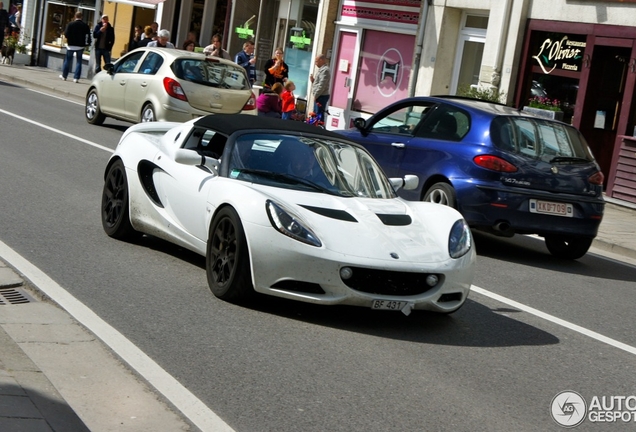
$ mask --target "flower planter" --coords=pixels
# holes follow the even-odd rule
[[[31,60],[31,56],[30,54],[22,53],[15,53],[14,58],[13,64],[18,65],[30,65]]]
[[[563,117],[564,115],[563,111],[556,111],[537,108],[527,106],[523,106],[523,111],[528,112],[535,115],[539,117],[561,121],[563,121]]]

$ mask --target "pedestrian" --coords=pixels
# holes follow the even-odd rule
[[[20,29],[21,25],[21,5],[15,5],[15,11],[11,14],[9,16],[9,21],[11,25],[17,29]]]
[[[101,62],[103,57],[104,64],[111,63],[111,52],[115,39],[115,33],[113,28],[109,21],[108,15],[103,15],[93,31],[93,37],[95,45],[95,73],[101,72]]]
[[[204,54],[231,60],[231,57],[229,53],[221,47],[222,43],[222,38],[221,34],[217,33],[212,36],[211,40],[211,44],[204,48]]]
[[[66,54],[64,59],[62,73],[59,78],[66,81],[71,69],[74,55],[76,58],[76,64],[73,82],[78,83],[81,77],[82,63],[82,57],[85,47],[91,45],[91,28],[82,20],[83,16],[81,11],[77,11],[74,16],[74,21],[68,23],[65,29],[64,34],[67,40]]]
[[[10,25],[9,16],[7,10],[4,9],[4,3],[0,1],[0,47],[3,46],[3,43],[5,35],[5,28],[9,27]]]
[[[191,40],[186,40],[183,44],[182,49],[188,51],[194,51],[195,46],[195,42]]]
[[[282,112],[282,102],[280,96],[283,90],[283,85],[280,83],[275,83],[271,89],[265,87],[257,99],[256,103],[257,109],[257,115],[270,117],[281,118]]]
[[[324,114],[327,108],[330,97],[330,93],[329,89],[330,83],[330,71],[327,62],[327,57],[323,54],[318,54],[315,59],[315,65],[318,69],[315,78],[313,74],[310,75],[310,80],[312,84],[312,95],[314,99],[314,112],[319,119],[325,121]]]
[[[199,43],[198,42],[198,37],[196,32],[195,31],[192,31],[188,32],[186,41],[191,41],[194,43],[194,47],[200,47]],[[185,42],[184,45],[185,47]]]
[[[139,45],[142,39],[142,36],[144,33],[142,26],[138,25],[137,24],[134,28],[134,32],[132,37],[129,43],[128,50],[129,51],[131,51],[139,47],[141,45]]]
[[[138,49],[140,47],[144,47],[148,45],[148,43],[152,42],[156,36],[153,31],[152,27],[148,25],[148,26],[144,27],[143,37],[140,40],[137,45]]]
[[[170,32],[166,29],[161,29],[157,34],[157,39],[147,44],[147,47],[157,47],[170,48],[175,49],[174,45],[169,41],[170,37]]]
[[[284,86],[284,89],[281,95],[282,103],[282,119],[287,120],[291,120],[294,113],[296,109],[295,104],[295,97],[293,92],[296,88],[294,84],[291,80],[287,80]]]
[[[265,87],[272,87],[276,82],[284,84],[288,77],[288,73],[289,69],[287,64],[284,62],[283,51],[282,47],[277,47],[274,54],[274,58],[270,59],[266,62],[264,67],[265,77]]]
[[[152,35],[156,35],[158,31],[159,26],[157,22],[154,22],[148,26],[145,26],[144,29],[144,34],[141,39],[143,40],[148,37],[145,31],[147,27],[150,27],[151,31],[150,34]]]
[[[256,71],[255,66],[256,59],[254,53],[255,45],[253,41],[249,40],[243,43],[243,50],[236,54],[235,59],[235,63],[243,67],[246,71],[250,84],[251,85],[255,84],[256,78]]]

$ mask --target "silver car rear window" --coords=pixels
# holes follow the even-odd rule
[[[548,120],[518,117],[499,116],[492,121],[490,131],[493,145],[501,150],[511,153],[523,155],[532,158],[549,161],[557,157],[584,159],[590,161],[594,160],[590,150],[584,138],[576,128],[563,123]]]
[[[212,60],[184,59],[178,59],[170,66],[177,78],[208,86],[228,89],[243,90],[251,88],[244,69],[238,65],[228,64]]]

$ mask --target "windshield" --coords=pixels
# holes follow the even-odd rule
[[[226,64],[213,59],[198,59],[184,58],[175,60],[171,67],[177,78],[208,86],[222,88],[242,90],[251,88],[247,79],[244,68],[235,64]]]
[[[320,138],[314,138],[291,135],[269,134],[245,134],[238,138],[233,148],[229,162],[229,177],[259,184],[306,191],[324,193],[347,197],[388,198],[396,197],[393,190],[381,169],[364,149],[343,142]]]
[[[494,145],[501,150],[552,163],[586,163],[595,160],[585,140],[576,128],[563,123],[547,120],[522,117],[512,117],[502,116],[494,119],[491,125],[491,138]]]

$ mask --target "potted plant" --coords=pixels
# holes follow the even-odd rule
[[[4,38],[3,46],[4,45],[9,48],[14,48],[14,55],[13,64],[30,64],[30,56],[27,52],[27,46],[20,42],[20,34],[17,32],[13,32]],[[25,39],[28,40],[28,38]]]
[[[505,93],[500,91],[495,87],[467,86],[460,86],[458,89],[456,94],[459,96],[482,100],[491,102],[500,103],[505,103]]]
[[[563,112],[561,108],[561,102],[557,99],[552,99],[542,96],[534,96],[528,100],[528,105],[523,107],[523,111],[529,112],[537,116],[545,118],[554,119],[562,121],[563,119]]]

